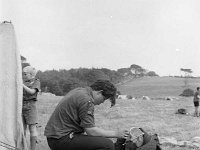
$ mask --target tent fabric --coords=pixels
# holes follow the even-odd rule
[[[26,140],[24,136],[24,131],[22,119],[22,97],[23,92],[22,71],[21,64],[20,55],[17,49],[15,33],[13,25],[10,23],[1,23],[0,26],[0,88],[1,86],[0,93],[0,150],[8,150],[8,146],[11,150],[12,149],[23,150],[27,150]]]

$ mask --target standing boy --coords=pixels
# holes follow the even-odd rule
[[[199,91],[200,87],[197,87],[197,89],[194,95],[193,101],[194,103],[195,110],[194,115],[195,117],[199,117],[199,112],[198,111],[199,103],[200,95]]]
[[[37,95],[40,90],[40,84],[39,80],[35,78],[37,72],[36,69],[30,66],[26,66],[28,67],[23,68],[23,104],[22,113],[25,129],[25,133],[26,131],[27,126],[28,126],[30,134],[30,146],[31,150],[36,150],[37,136],[37,130],[36,126],[38,122],[37,121],[37,112],[36,107]],[[25,134],[26,136],[26,133]]]

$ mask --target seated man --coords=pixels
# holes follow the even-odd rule
[[[113,141],[107,138],[126,138],[130,135],[128,130],[120,130],[116,131],[106,130],[96,127],[94,119],[94,105],[98,105],[109,99],[112,107],[115,103],[116,88],[112,83],[107,80],[98,80],[89,87],[83,88],[77,88],[69,92],[59,103],[55,109],[48,122],[45,128],[45,135],[47,138],[48,144],[51,150],[103,150],[105,149],[110,150],[114,150],[114,146]]]

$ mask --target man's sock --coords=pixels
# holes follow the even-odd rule
[[[37,136],[30,136],[30,146],[31,150],[36,150],[36,148]]]

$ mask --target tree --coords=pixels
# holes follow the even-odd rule
[[[145,75],[153,77],[154,76],[158,76],[154,71],[150,71]]]
[[[189,83],[188,84],[189,80],[188,82],[190,75],[191,77],[192,70],[191,69],[187,69],[181,68],[182,69],[179,69],[185,73],[184,78],[184,87],[187,88]]]
[[[187,77],[191,75],[192,71],[191,69],[185,69],[181,68],[180,70],[184,72],[185,73],[185,77]]]
[[[129,68],[121,68],[116,71],[122,75],[122,76],[126,76],[130,74],[131,74],[131,72]]]
[[[138,65],[134,64],[133,63],[130,67],[131,72],[136,76],[134,77],[140,76],[140,77],[145,75],[146,71],[145,69]]]

